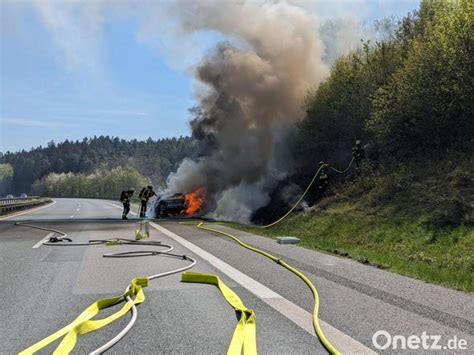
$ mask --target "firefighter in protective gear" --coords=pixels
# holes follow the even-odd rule
[[[148,186],[141,189],[139,196],[141,204],[140,207],[140,218],[144,218],[146,213],[148,200],[153,196],[157,194],[153,191],[153,186]]]
[[[319,165],[320,163],[321,168],[318,180],[318,186],[319,190],[321,193],[326,190],[326,189],[329,185],[329,177],[327,173],[327,169],[331,166],[330,165],[325,163],[322,161],[320,161]]]
[[[124,209],[123,210],[122,219],[126,220],[127,218],[128,220],[127,216],[130,211],[130,202],[134,192],[133,188],[129,190],[125,191],[122,191],[120,198],[120,200],[123,204]]]
[[[365,159],[365,154],[364,147],[361,146],[361,142],[360,140],[356,140],[355,146],[352,149],[353,158],[354,158],[356,165],[357,169],[359,169],[361,164],[362,160]]]

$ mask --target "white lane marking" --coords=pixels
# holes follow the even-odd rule
[[[49,238],[50,238],[56,233],[52,232],[48,234],[42,239],[31,248],[38,248],[42,245],[44,241],[49,240]]]
[[[267,287],[208,252],[165,228],[153,222],[149,222],[151,226],[156,229],[202,258],[259,298],[271,307],[286,317],[301,328],[310,334],[316,336],[314,330],[312,320],[312,314],[303,309]],[[358,353],[365,354],[376,354],[374,351],[337,329],[320,319],[321,328],[322,327],[326,336],[337,349],[343,353],[347,353],[354,354]]]
[[[77,208],[76,210],[77,212],[80,211],[80,208]]]
[[[6,216],[0,217],[0,220],[4,220],[21,215],[37,211],[43,209],[48,208],[52,206],[58,202],[54,200],[51,201],[54,201],[50,204],[32,209],[25,211],[12,214]]]
[[[123,207],[109,202],[103,201],[104,203],[123,210]],[[137,213],[132,211],[128,212],[133,215],[137,215]]]
[[[226,263],[222,260],[186,240],[163,227],[152,222],[149,224],[164,234],[173,239],[205,260],[223,272],[235,281],[253,292],[258,297],[264,299],[282,297],[265,286]]]
[[[74,215],[72,215],[69,217],[70,219],[74,218]]]

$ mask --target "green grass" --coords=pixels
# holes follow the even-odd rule
[[[285,235],[295,236],[301,239],[301,245],[306,248],[318,250],[351,258],[412,277],[464,291],[474,292],[474,228],[462,225],[452,229],[436,230],[427,228],[425,223],[426,215],[417,218],[401,217],[388,217],[378,214],[367,215],[359,211],[348,203],[336,203],[324,210],[316,210],[305,215],[301,213],[290,216],[282,223],[267,229],[263,229],[257,226],[229,223],[232,227],[272,238]]]

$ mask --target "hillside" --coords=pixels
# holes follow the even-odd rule
[[[359,170],[352,166],[344,175],[328,169],[328,178],[323,185],[318,177],[305,198],[306,204],[281,223],[268,229],[251,226],[239,226],[267,236],[291,235],[301,237],[303,245],[355,259],[426,280],[469,291],[474,291],[474,129],[474,56],[472,44],[474,40],[474,3],[470,1],[436,1],[422,1],[418,11],[400,20],[398,28],[390,39],[375,43],[365,42],[360,49],[336,61],[327,80],[314,92],[308,95],[306,102],[306,116],[298,126],[298,132],[291,145],[295,164],[287,179],[271,192],[271,202],[252,216],[255,223],[266,224],[280,217],[294,204],[299,194],[294,192],[289,199],[286,186],[299,186],[299,193],[304,191],[321,161],[342,170],[351,158],[351,149],[357,139],[362,140],[366,157]]]
[[[232,224],[238,228],[271,237],[290,235],[301,238],[303,246],[358,260],[363,263],[372,265],[450,287],[470,292],[474,291],[474,215],[473,211],[474,191],[474,157],[470,155],[462,158],[442,161],[437,164],[425,166],[415,162],[391,172],[374,170],[367,164],[363,165],[361,175],[335,188],[332,194],[318,200],[313,206],[301,209],[278,224],[266,229],[256,226]]]

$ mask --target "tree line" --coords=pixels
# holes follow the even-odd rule
[[[105,197],[118,198],[122,190],[127,189],[133,189],[138,193],[143,186],[147,186],[150,182],[149,178],[143,176],[134,167],[117,167],[110,169],[104,165],[96,169],[91,174],[67,172],[69,173],[51,173],[40,179],[35,181],[32,187],[32,192],[37,195],[59,197]]]
[[[51,174],[51,182],[61,176],[65,176],[69,173],[77,177],[97,174],[97,169],[104,173],[104,167],[111,169],[122,167],[122,171],[129,171],[124,167],[130,167],[157,186],[163,185],[170,172],[176,170],[182,160],[186,157],[194,158],[196,154],[195,142],[189,137],[170,138],[155,140],[150,138],[145,141],[131,140],[127,141],[116,137],[100,136],[101,137],[85,138],[81,141],[73,141],[67,140],[58,144],[51,142],[45,147],[39,147],[29,151],[7,152],[0,156],[0,183],[3,194],[10,193],[19,194],[25,192],[32,192],[33,185],[36,180],[40,180]]]

